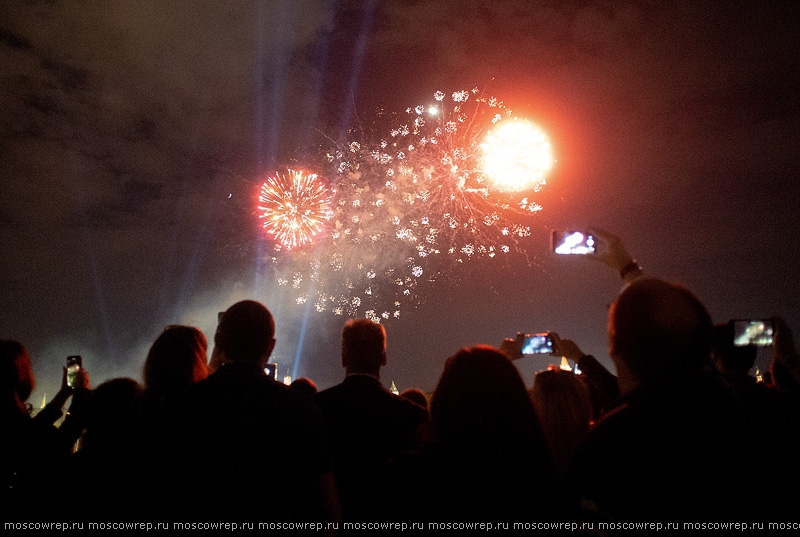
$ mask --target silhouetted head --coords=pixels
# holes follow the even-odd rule
[[[745,346],[738,346],[734,345],[734,326],[733,322],[713,326],[712,347],[713,364],[718,371],[728,373],[738,373],[747,374],[754,365],[757,355],[757,347],[749,345]]]
[[[541,423],[545,419],[552,418],[555,427],[560,423],[576,424],[578,428],[586,429],[591,421],[592,417],[592,404],[589,390],[579,376],[570,371],[563,370],[559,366],[549,365],[547,370],[536,373],[533,385],[529,392],[530,397]]]
[[[488,346],[477,346],[461,349],[447,360],[431,403],[431,417],[437,440],[452,446],[461,446],[464,450],[481,449],[495,445],[500,449],[514,449],[515,443],[528,449],[530,440],[540,434],[531,402],[519,373],[507,357],[495,348]]]
[[[609,311],[609,339],[610,353],[620,375],[621,389],[626,380],[632,380],[638,386],[687,373],[700,371],[709,361],[712,327],[711,319],[704,305],[689,291],[681,286],[656,279],[645,278],[634,281],[620,295]]]
[[[135,434],[139,416],[141,387],[135,380],[128,378],[117,378],[106,381],[93,390],[87,417],[86,430],[86,436],[87,444],[95,444],[99,442],[119,442],[129,438]]]
[[[426,409],[429,409],[429,402],[425,394],[421,389],[412,388],[403,391],[400,395],[402,397],[409,400]]]
[[[0,340],[0,380],[4,409],[10,408],[14,405],[21,408],[32,392],[35,386],[35,381],[29,356],[25,348],[18,341],[6,340]]]
[[[151,347],[144,365],[143,375],[146,391],[165,395],[169,395],[181,392],[192,384],[204,379],[208,376],[207,357],[207,342],[205,337],[199,329],[187,326],[169,326],[161,333]]]
[[[386,334],[383,326],[368,319],[351,320],[347,321],[342,332],[342,364],[348,373],[358,373],[378,375],[381,367],[386,364]]]
[[[246,300],[237,303],[232,306],[223,314],[215,336],[215,344],[219,351],[224,354],[225,362],[249,362],[261,364],[266,362],[274,347],[275,341],[274,337],[275,327],[272,315],[267,308],[258,302],[250,300]]]
[[[317,388],[313,381],[305,377],[301,377],[296,379],[290,384],[290,388],[301,393],[305,394],[309,396],[314,396],[317,392]]]
[[[461,349],[447,360],[431,402],[431,423],[435,439],[433,453],[438,454],[434,475],[442,475],[448,482],[442,490],[441,498],[434,498],[445,510],[463,518],[477,511],[504,519],[523,517],[531,512],[544,513],[560,508],[561,499],[555,470],[525,386],[516,368],[508,357],[497,349],[484,345]]]
[[[550,365],[547,370],[537,373],[532,387],[529,392],[538,420],[547,441],[551,456],[557,467],[562,473],[566,473],[572,456],[576,451],[591,423],[593,408],[589,390],[580,377],[555,365]]]

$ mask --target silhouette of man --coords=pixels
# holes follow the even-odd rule
[[[215,336],[215,344],[223,365],[215,373],[191,388],[179,413],[177,427],[183,438],[178,444],[180,451],[175,458],[185,460],[179,463],[179,492],[185,495],[184,512],[205,516],[249,516],[263,520],[335,520],[338,512],[333,474],[321,419],[311,399],[270,378],[263,370],[275,345],[273,317],[261,303],[247,300],[235,304],[223,314]]]
[[[747,477],[728,470],[747,456],[744,415],[738,402],[726,388],[702,370],[709,364],[712,329],[710,317],[702,303],[687,289],[656,279],[637,279],[625,289],[609,311],[609,344],[611,357],[616,367],[622,399],[619,406],[601,419],[590,431],[575,457],[572,472],[580,497],[593,502],[602,514],[614,520],[655,520],[668,515],[692,519],[704,517],[718,518],[737,513],[746,502],[749,487]]]
[[[749,374],[757,358],[757,347],[748,345],[738,346],[734,344],[734,320],[725,324],[715,325],[712,349],[712,361],[721,379],[732,391],[742,404],[748,417],[753,435],[757,440],[759,453],[770,453],[770,465],[781,470],[762,473],[761,486],[770,492],[762,498],[753,498],[752,505],[765,517],[775,518],[790,517],[795,512],[799,494],[797,484],[800,473],[800,463],[796,455],[800,446],[800,412],[797,400],[787,394],[768,387]],[[751,472],[750,458],[740,460],[731,471],[743,474]]]
[[[381,367],[386,364],[386,335],[384,327],[367,319],[348,321],[342,330],[342,364],[347,373],[343,383],[317,393],[317,402],[328,430],[342,505],[344,519],[357,519],[364,515],[374,516],[382,510],[385,499],[384,491],[390,486],[381,480],[380,473],[387,461],[415,445],[417,432],[421,424],[427,420],[427,410],[408,400],[392,394],[382,386],[379,376]]]

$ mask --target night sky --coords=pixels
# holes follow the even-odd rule
[[[462,264],[447,277],[420,287],[421,304],[386,322],[390,360],[382,375],[385,384],[433,390],[446,358],[462,346],[499,341],[518,332],[557,331],[609,365],[605,336],[607,308],[622,285],[617,275],[595,261],[549,253],[549,229],[598,226],[618,234],[648,274],[684,283],[704,301],[716,322],[781,315],[800,338],[800,287],[797,282],[800,128],[799,3],[787,2],[441,0],[433,1],[56,1],[4,1],[0,6],[0,338],[19,340],[31,353],[38,385],[30,402],[55,394],[66,355],[81,354],[94,384],[120,375],[139,379],[148,348],[166,324],[198,325],[212,341],[218,312],[245,297],[262,301],[275,313],[278,329],[275,357],[283,375],[292,368],[299,345],[302,349],[298,371],[324,388],[341,380],[340,331],[345,318],[295,305],[258,260],[272,246],[264,237],[255,208],[259,182],[278,168],[303,165],[303,156],[318,153],[325,139],[344,140],[349,126],[367,124],[378,108],[398,112],[430,100],[434,92],[482,88],[549,133],[557,160],[544,189],[533,196],[544,209],[527,220],[533,234],[524,244],[527,255]],[[557,358],[539,357],[518,362],[526,378]],[[768,352],[759,354],[760,368],[769,365]]]

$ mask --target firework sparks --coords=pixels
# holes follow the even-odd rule
[[[316,311],[352,317],[364,316],[371,311],[374,321],[400,317],[400,303],[413,303],[417,277],[413,272],[411,248],[396,238],[393,228],[386,195],[376,179],[378,166],[359,164],[360,148],[352,143],[347,151],[337,151],[328,156],[328,161],[336,171],[331,176],[331,212],[325,235],[315,240],[315,249],[297,249],[276,254],[271,257],[278,285],[283,287],[297,305],[309,304]]]
[[[328,151],[324,161],[315,164],[330,168],[329,190],[315,177],[290,171],[288,178],[273,177],[262,187],[261,208],[265,228],[287,252],[271,257],[278,282],[297,302],[336,315],[365,316],[377,322],[400,317],[402,307],[419,303],[424,286],[449,274],[465,263],[525,251],[523,242],[532,230],[520,222],[542,209],[526,190],[538,191],[552,162],[546,137],[530,123],[514,119],[501,101],[482,95],[478,89],[451,93],[436,92],[431,103],[408,108],[405,113],[390,116],[392,123],[383,139],[357,138]],[[314,240],[315,249],[299,248]],[[525,188],[525,197],[514,195]],[[500,166],[513,160],[513,167]],[[325,234],[315,238],[325,228]]]
[[[322,229],[324,222],[331,218],[330,196],[326,187],[318,178],[316,174],[305,174],[301,171],[288,170],[288,175],[276,175],[271,177],[262,185],[258,208],[262,211],[260,217],[264,219],[263,228],[285,248],[294,249],[309,244]]]
[[[542,207],[527,199],[514,201],[508,193],[530,188],[538,191],[544,183],[545,173],[552,164],[549,143],[543,133],[527,121],[511,119],[511,112],[500,100],[485,96],[477,89],[453,92],[449,97],[442,92],[434,93],[435,105],[410,107],[391,132],[391,138],[383,141],[371,156],[386,169],[387,186],[403,203],[394,222],[398,238],[416,242],[420,258],[443,252],[455,255],[457,263],[474,256],[494,257],[498,250],[508,251],[501,242],[530,235],[530,229],[508,219],[507,214],[518,207],[521,214],[532,214]]]

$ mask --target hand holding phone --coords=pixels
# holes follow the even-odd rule
[[[571,340],[562,338],[555,332],[548,332],[549,335],[553,343],[553,349],[552,354],[563,357],[576,363],[585,355],[575,342]]]
[[[509,359],[514,360],[519,359],[523,357],[522,348],[524,342],[525,334],[521,332],[517,332],[516,338],[504,338],[499,347],[499,350],[505,354]]]

